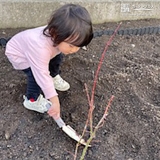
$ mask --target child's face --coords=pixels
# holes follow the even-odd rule
[[[66,42],[61,42],[57,47],[60,51],[61,52],[65,54],[66,55],[75,53],[81,48],[76,46],[75,46]]]

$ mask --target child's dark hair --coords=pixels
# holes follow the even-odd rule
[[[93,37],[93,32],[91,19],[89,14],[87,10],[83,7],[79,5],[71,4],[67,4],[56,10],[52,16],[50,21],[45,29],[44,28],[43,34],[51,38],[54,43],[54,46],[56,46],[62,42],[64,41],[73,45],[78,46],[76,47],[81,47],[85,46],[89,44]]]

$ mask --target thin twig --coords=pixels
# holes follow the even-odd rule
[[[97,70],[96,69],[96,73],[94,79],[92,90],[91,94],[90,107],[90,113],[89,111],[90,116],[89,114],[90,120],[90,131],[91,135],[93,131],[93,124],[92,126],[93,122],[93,116],[92,118],[93,114],[94,106],[94,102],[95,90],[98,78],[98,75],[102,65],[105,55],[106,51],[107,53],[108,48],[110,45],[112,41],[120,27],[121,24],[121,22],[115,30],[113,34],[107,42],[103,52],[100,59]]]
[[[101,125],[104,121],[106,117],[108,114],[107,115],[109,107],[111,106],[111,102],[112,102],[114,98],[113,94],[109,101],[104,113],[102,117],[95,128],[97,130]]]
[[[106,51],[107,53],[108,48],[110,45],[112,41],[120,27],[121,24],[121,22],[115,30],[113,34],[107,42],[107,43],[103,52],[100,59],[97,70],[96,71],[95,78],[94,76],[94,81],[92,89],[91,102],[91,104],[94,104],[94,100],[95,90],[97,82],[99,72],[101,68],[101,66],[105,56]]]

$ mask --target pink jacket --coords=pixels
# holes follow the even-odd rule
[[[12,37],[7,44],[5,53],[9,60],[12,64],[15,69],[20,70],[26,69],[30,67],[33,73],[35,80],[42,90],[46,98],[48,99],[57,95],[57,93],[54,87],[53,80],[51,76],[50,77],[49,67],[49,63],[51,59],[60,53],[60,52],[57,47],[53,47],[53,43],[50,38],[43,35],[43,29],[46,27],[44,26],[40,27],[26,30],[19,33]]]

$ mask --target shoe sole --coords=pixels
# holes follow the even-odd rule
[[[61,89],[56,87],[55,88],[56,90],[61,91],[66,91],[70,89],[70,85],[69,87]]]
[[[35,111],[39,113],[45,113],[45,111],[40,111],[26,106],[24,101],[23,103],[24,107],[29,110]]]

